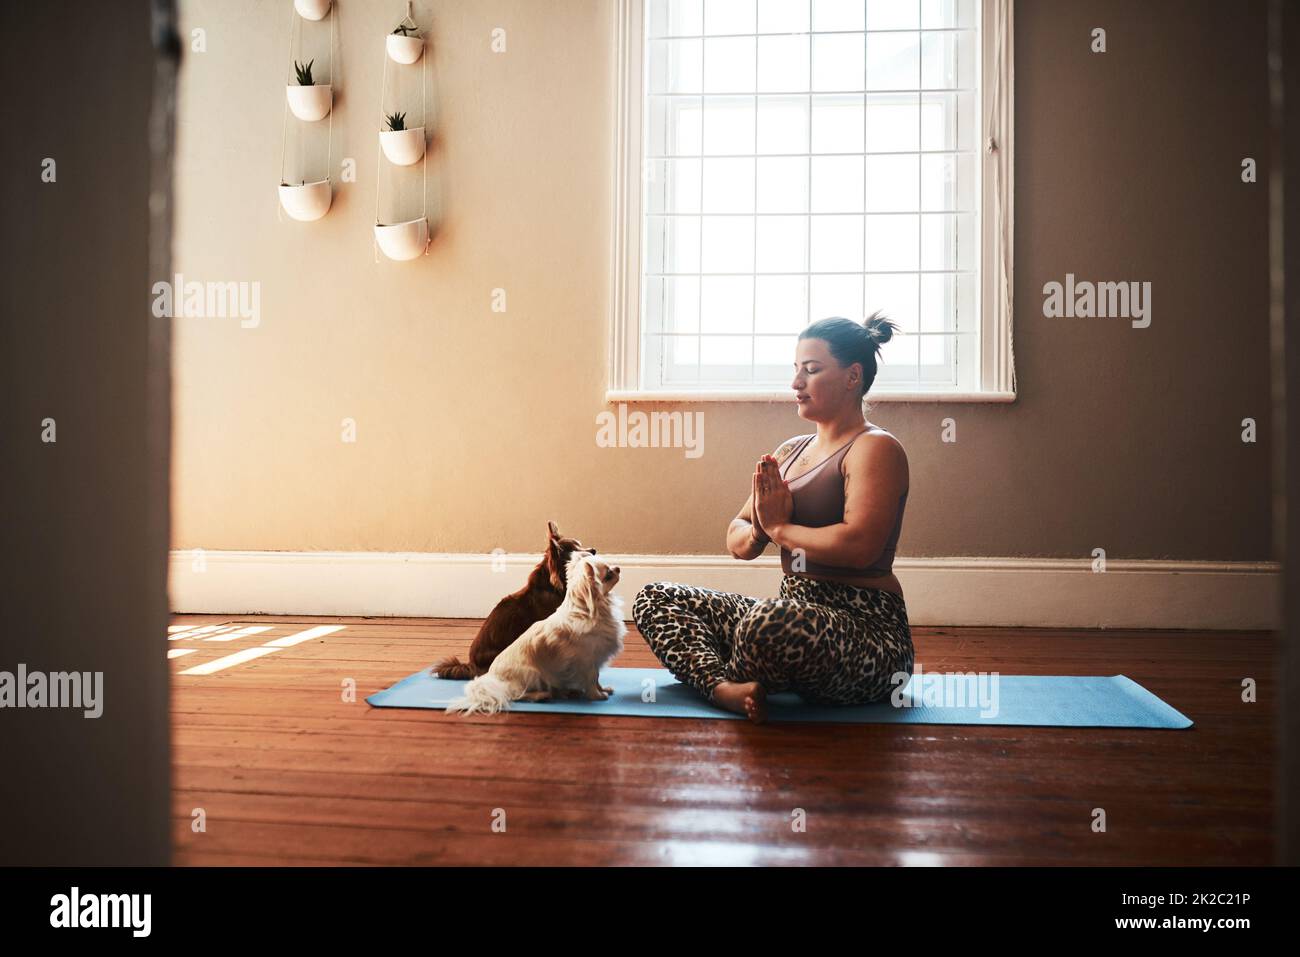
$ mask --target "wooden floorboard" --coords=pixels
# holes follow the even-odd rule
[[[817,724],[752,725],[738,721],[517,713],[467,719],[434,711],[370,708],[363,699],[444,656],[466,652],[478,620],[177,615],[172,626],[272,626],[269,631],[224,642],[173,632],[170,648],[193,650],[172,660],[173,828],[176,864],[398,865],[787,864],[1245,865],[1271,863],[1273,848],[1273,637],[1266,633],[913,628],[918,660],[924,671],[1128,675],[1195,720],[1188,730]],[[343,629],[207,675],[184,675],[183,670],[323,624]],[[658,667],[658,662],[632,626],[618,667]],[[1245,678],[1255,679],[1259,703],[1241,702]],[[1105,833],[1092,829],[1097,808],[1106,811]],[[791,826],[801,812],[806,830]]]

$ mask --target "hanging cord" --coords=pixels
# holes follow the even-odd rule
[[[379,210],[382,175],[381,136],[376,134],[376,169],[375,212],[375,227],[380,226]],[[384,63],[381,79],[379,105],[379,113],[382,132],[385,119],[384,108],[384,93],[386,88],[389,56],[385,44]],[[375,264],[379,263],[377,236],[372,229],[372,249]]]
[[[429,54],[426,37],[424,41],[426,47],[422,52],[421,83],[422,123],[422,137],[426,141],[423,146],[421,162],[422,170],[422,206],[424,219],[426,223],[426,244],[423,255],[428,255],[428,251],[431,240],[431,231],[428,219],[428,195],[427,188],[428,148],[427,141],[431,135],[428,120],[426,94],[428,82],[428,66]],[[408,0],[408,19],[411,4]]]
[[[329,183],[332,178],[332,124],[334,113],[334,96],[337,78],[336,73],[336,66],[339,62],[338,49],[337,10],[331,2],[330,15],[331,27],[330,50],[330,73],[331,99],[329,115],[329,125],[327,135],[327,159],[325,175],[325,180]]]
[[[287,140],[288,116],[288,98],[286,94],[282,110],[283,114],[282,123],[282,139],[280,173],[279,183],[283,184],[287,182],[284,175]],[[294,42],[294,25],[297,18],[292,4],[290,4],[289,46],[289,71],[292,72],[294,64],[293,50]],[[282,222],[282,204],[279,199],[277,187],[277,221]]]
[[[381,137],[376,135],[376,172],[377,176],[375,210],[375,224],[380,225],[379,211],[380,207],[380,189],[382,177],[381,152]],[[386,88],[389,56],[385,50],[380,92],[379,111],[381,127],[381,132],[383,131],[385,119],[384,104],[384,92]]]
[[[1004,202],[1003,189],[1005,153],[1001,150],[1004,132],[1001,122],[1004,112],[1004,101],[1005,92],[1002,88],[1002,76],[1005,69],[1006,53],[1005,49],[1006,19],[1009,0],[998,4],[993,86],[988,127],[990,132],[986,148],[994,157],[995,197],[995,226],[999,242],[998,273],[996,280],[1001,294],[998,298],[1007,303],[1007,359],[1011,372],[1010,391],[1016,392],[1016,375],[1014,357],[1014,316],[1012,308],[1012,291],[1009,280],[1010,260],[1011,253],[1008,234],[1009,224]]]

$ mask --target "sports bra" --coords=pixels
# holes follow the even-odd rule
[[[865,429],[845,445],[808,471],[788,482],[793,502],[791,523],[812,527],[821,527],[843,522],[844,484],[840,463],[855,439],[871,429]],[[843,580],[860,577],[877,577],[891,573],[908,492],[904,491],[900,497],[894,526],[878,558],[864,569],[820,564],[805,557],[802,572]],[[815,433],[806,436],[780,468],[783,479],[800,452],[815,438]],[[784,546],[781,550],[782,569],[785,574],[792,574],[793,556]]]

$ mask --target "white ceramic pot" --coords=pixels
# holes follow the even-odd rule
[[[298,185],[279,185],[279,196],[282,208],[294,219],[301,221],[314,221],[324,216],[331,206],[332,196],[330,181],[326,180]]]
[[[332,106],[332,86],[328,84],[310,86],[286,85],[286,95],[291,112],[300,120],[309,121],[317,121],[328,115]]]
[[[331,0],[294,0],[294,7],[298,14],[307,20],[318,21],[324,18],[329,11],[331,4]]]
[[[390,162],[399,166],[409,166],[417,162],[423,157],[425,150],[425,135],[424,126],[418,128],[395,131],[381,131],[379,135],[383,152]]]
[[[413,64],[421,57],[424,47],[424,38],[415,36],[405,36],[398,34],[388,34],[386,41],[386,47],[388,55],[392,60],[400,64]]]
[[[427,219],[422,218],[412,221],[389,225],[375,225],[374,230],[376,240],[380,248],[389,259],[400,261],[410,260],[422,255],[430,241],[429,228]]]

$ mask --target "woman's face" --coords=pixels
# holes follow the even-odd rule
[[[825,339],[808,338],[798,341],[795,358],[794,376],[792,383],[799,416],[814,421],[833,421],[841,415],[846,405],[859,404],[858,391],[860,379],[859,365],[855,363],[846,368],[841,366],[831,353]]]

